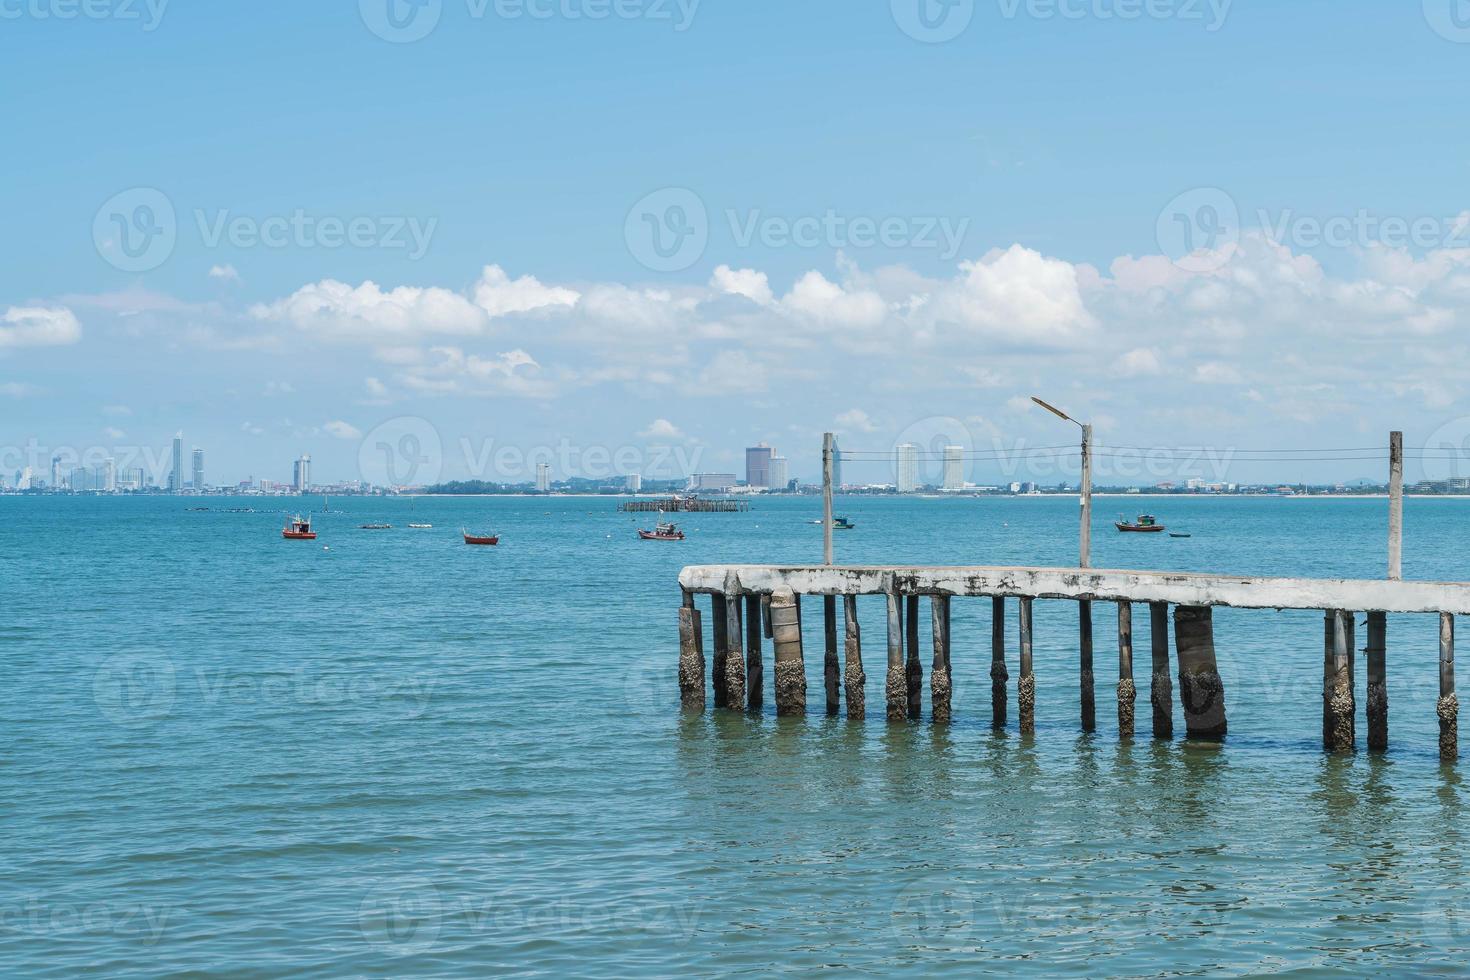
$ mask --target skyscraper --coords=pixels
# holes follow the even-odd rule
[[[747,448],[746,453],[746,484],[751,487],[771,487],[770,464],[774,451],[764,442],[755,447]]]
[[[919,447],[911,442],[895,446],[896,488],[899,493],[912,493],[918,489],[918,455]]]
[[[192,464],[193,486],[195,492],[202,492],[204,485],[204,453],[202,449],[194,448],[192,454]]]
[[[786,490],[789,480],[789,466],[787,457],[772,455],[769,461],[769,486],[776,490]]]
[[[109,457],[104,460],[102,483],[101,489],[109,493],[115,493],[118,489],[117,485],[116,466],[114,458]]]
[[[632,493],[640,493],[642,488],[642,478],[641,474],[636,473],[627,475],[625,479],[627,489]]]
[[[549,464],[543,463],[538,463],[536,475],[536,490],[540,493],[549,493],[551,486],[551,476]]]
[[[293,485],[296,493],[306,493],[310,486],[310,458],[309,454],[303,454],[299,459],[295,461],[293,475]]]
[[[178,431],[172,442],[172,470],[169,477],[168,488],[170,493],[181,493],[183,480],[182,473],[183,458],[182,451],[182,433]]]
[[[963,446],[946,446],[944,450],[943,481],[943,488],[947,490],[954,490],[963,489],[965,482],[963,456]]]
[[[59,490],[61,486],[60,455],[54,456],[51,461],[50,478],[50,489],[53,491]]]

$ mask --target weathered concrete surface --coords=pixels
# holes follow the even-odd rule
[[[1367,700],[1368,748],[1373,751],[1382,751],[1388,748],[1388,702],[1386,668],[1386,615],[1378,612],[1369,612],[1367,624],[1367,645],[1365,651],[1367,666]]]
[[[920,630],[919,615],[919,596],[906,596],[905,637],[907,654],[905,668],[907,687],[908,715],[910,719],[918,720],[921,716],[923,677],[923,670],[918,647]]]
[[[1439,739],[1441,760],[1450,761],[1458,758],[1458,729],[1457,725],[1458,705],[1454,674],[1454,643],[1455,625],[1453,617],[1447,613],[1441,615],[1439,672],[1440,692],[1437,708],[1440,730]]]
[[[900,596],[890,591],[887,595],[887,623],[888,645],[887,670],[885,688],[887,720],[891,722],[905,721],[908,715],[908,683],[905,671],[903,648],[902,606]]]
[[[998,730],[1004,729],[1007,724],[1007,686],[1009,679],[1005,658],[1005,597],[995,597],[992,601],[992,657],[990,673],[992,684],[992,727]]]
[[[837,596],[823,596],[824,628],[824,687],[826,698],[826,711],[829,716],[836,716],[840,710],[841,677],[842,671],[838,658],[837,623],[836,605]]]
[[[726,587],[726,575],[732,573],[741,591],[767,593],[784,586],[800,593],[829,595],[881,595],[894,588],[900,595],[928,594],[1106,601],[1162,602],[1194,607],[1222,606],[1269,609],[1350,609],[1396,613],[1451,613],[1470,616],[1470,583],[1249,577],[1189,573],[1069,568],[882,566],[857,567],[724,565],[686,567],[680,575],[680,586],[694,592],[718,592]]]
[[[763,666],[761,597],[752,594],[745,597],[746,662],[747,703],[748,707],[752,712],[759,712],[763,704]]]
[[[1094,667],[1092,606],[1090,600],[1082,600],[1078,607],[1079,616],[1080,686],[1079,698],[1082,731],[1091,733],[1096,730],[1095,681]]]
[[[1118,603],[1119,678],[1117,692],[1117,702],[1119,733],[1120,738],[1132,738],[1135,733],[1135,714],[1136,690],[1133,674],[1132,603]]]
[[[726,705],[730,710],[747,710],[747,700],[745,662],[742,653],[743,640],[741,602],[740,595],[731,590],[725,593],[726,608],[725,621],[728,633],[726,645],[727,656],[725,669]]]
[[[1033,603],[1030,598],[1022,597],[1019,604],[1018,626],[1019,636],[1019,670],[1018,691],[1019,725],[1022,734],[1034,734],[1036,694],[1033,666]]]
[[[1168,608],[1166,603],[1157,602],[1150,604],[1151,677],[1152,732],[1155,739],[1171,739],[1173,734],[1173,697],[1169,658]]]
[[[1227,734],[1227,726],[1223,685],[1217,668],[1213,638],[1212,610],[1207,607],[1180,606],[1174,610],[1175,643],[1179,664],[1180,692],[1188,736],[1193,739],[1220,740]]]
[[[778,716],[804,715],[806,708],[806,683],[801,633],[796,596],[789,590],[782,590],[772,594],[771,611],[775,650],[775,697]]]
[[[686,708],[703,711],[706,704],[705,675],[705,663],[703,650],[701,617],[697,609],[690,605],[681,607],[679,611],[680,645],[679,678],[682,705]]]
[[[933,721],[940,723],[951,721],[951,706],[952,694],[949,655],[949,632],[948,597],[934,596],[931,600],[931,615],[933,650],[933,660],[931,668],[931,710]]]
[[[865,713],[865,689],[866,677],[863,667],[861,647],[861,633],[856,608],[856,596],[845,596],[844,600],[845,640],[844,690],[847,707],[847,717],[861,719]]]
[[[1352,612],[1338,610],[1332,613],[1333,654],[1324,674],[1324,693],[1328,713],[1324,750],[1336,753],[1352,753],[1355,749],[1355,735],[1353,721],[1354,709],[1349,661],[1351,642],[1348,625]]]

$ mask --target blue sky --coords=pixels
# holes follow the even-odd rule
[[[467,476],[498,447],[639,450],[646,470],[663,446],[699,469],[734,469],[741,448],[764,438],[792,457],[794,475],[812,476],[822,430],[836,427],[848,444],[883,450],[906,438],[1006,445],[1068,442],[1066,427],[1023,406],[1035,391],[1097,421],[1101,440],[1120,446],[1272,448],[1380,445],[1396,425],[1414,446],[1458,444],[1470,433],[1459,351],[1470,310],[1469,152],[1462,108],[1470,48],[1470,12],[1438,0],[1397,3],[1170,0],[923,0],[942,44],[911,36],[919,0],[756,2],[649,0],[429,0],[422,10],[391,0],[413,41],[394,40],[385,0],[311,4],[8,0],[0,8],[9,179],[0,184],[8,235],[0,288],[0,469],[13,469],[16,446],[162,450],[176,429],[208,452],[211,479],[288,478],[291,458],[311,451],[321,478],[355,478],[382,438],[431,428],[440,476]],[[1236,463],[1227,479],[1375,477],[1379,465]],[[118,239],[163,226],[171,231],[131,258]],[[653,229],[684,250],[650,251]]]

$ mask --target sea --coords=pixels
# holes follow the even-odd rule
[[[1185,741],[1150,737],[1146,614],[1138,610],[1138,737],[1117,736],[1112,606],[1096,605],[1098,731],[1080,732],[1075,604],[1036,603],[1036,733],[1016,731],[1014,603],[1009,623],[1012,684],[1009,730],[991,730],[989,600],[953,602],[954,723],[903,723],[882,720],[885,606],[878,597],[858,600],[868,662],[867,719],[825,716],[819,600],[805,610],[808,716],[777,720],[768,688],[762,714],[681,712],[677,685],[679,570],[687,564],[821,561],[817,498],[756,498],[749,513],[685,515],[683,543],[639,542],[657,515],[621,514],[617,498],[224,498],[0,496],[0,975],[34,977],[710,976],[824,973],[910,975],[1470,974],[1470,766],[1437,759],[1437,618],[1394,615],[1387,628],[1391,749],[1366,753],[1364,670],[1358,670],[1359,753],[1329,758],[1321,750],[1322,614],[1218,609],[1214,627],[1231,728],[1223,745]],[[1100,497],[1093,560],[1100,567],[1320,577],[1383,577],[1388,503],[1380,498]],[[856,497],[837,500],[857,528],[836,533],[838,564],[1076,564],[1077,499]],[[1405,577],[1470,579],[1470,499],[1410,499],[1406,512]],[[1116,534],[1111,519],[1143,510],[1191,538]],[[314,510],[317,542],[283,541],[279,528],[294,510]],[[497,548],[465,547],[460,528],[502,536]]]

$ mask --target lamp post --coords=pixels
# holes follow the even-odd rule
[[[1092,495],[1092,426],[1077,421],[1061,410],[1037,397],[1033,396],[1032,401],[1058,417],[1079,426],[1082,432],[1081,459],[1082,463],[1080,504],[1081,510],[1080,543],[1080,568],[1090,568],[1090,555]]]

